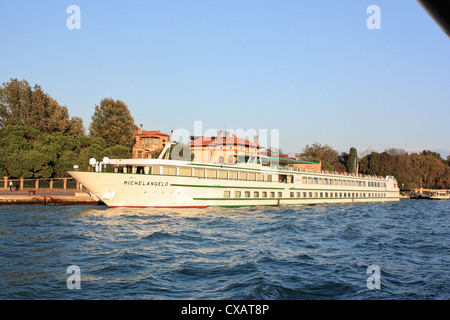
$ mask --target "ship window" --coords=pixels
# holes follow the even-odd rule
[[[324,182],[325,185],[329,185],[329,180],[330,179],[326,178],[325,177]]]
[[[250,197],[250,191],[245,191],[245,197],[248,198]]]
[[[229,179],[232,180],[237,180],[238,176],[238,172],[236,171],[230,171],[229,174]]]
[[[257,173],[256,176],[256,180],[259,181],[263,181],[264,180],[264,176],[260,173]]]
[[[274,198],[275,196],[275,192],[270,192],[270,197]]]
[[[290,197],[293,198],[295,193],[294,192],[290,192]]]
[[[242,180],[247,180],[247,172],[239,172],[239,178],[237,179]]]
[[[155,175],[160,174],[160,167],[156,166],[155,167],[151,167],[150,174],[151,174]]]
[[[306,177],[302,177],[302,184],[306,184],[307,182],[307,178]]]
[[[201,178],[204,178],[205,176],[205,170],[203,169],[194,169],[194,176]]]
[[[308,177],[308,184],[312,184],[313,183],[313,179],[310,177]]]
[[[267,198],[267,193],[268,192],[264,191],[263,190],[262,195],[263,198]]]
[[[315,177],[314,180],[314,184],[318,184],[318,178]]]
[[[320,192],[320,198],[323,198],[323,192]]]
[[[248,174],[248,180],[251,181],[256,181],[256,173],[250,172]]]
[[[216,179],[217,177],[217,170],[212,170],[208,169],[207,172],[207,178]]]
[[[338,193],[336,192],[335,194],[335,198],[338,198]]]
[[[281,198],[282,196],[282,192],[278,192],[278,197]]]
[[[303,197],[306,198],[307,196],[307,192],[303,192]]]
[[[314,192],[314,197],[317,198],[318,196],[318,192]]]
[[[231,196],[231,192],[229,191],[224,191],[224,198],[230,198]]]
[[[240,198],[241,196],[241,191],[235,191],[234,195],[235,197],[236,198]]]
[[[228,171],[224,170],[219,170],[219,179],[227,179],[228,177]]]
[[[325,193],[325,198],[328,198],[328,192]]]
[[[166,175],[176,175],[176,168],[174,167],[163,167],[163,174]]]
[[[256,191],[254,193],[254,198],[259,198],[259,193],[260,192]]]
[[[181,167],[180,169],[179,167],[179,175],[182,176],[191,176],[192,174],[192,169],[190,168],[185,168]]]
[[[144,172],[144,167],[140,166],[136,167],[136,173],[139,174],[143,174]]]
[[[355,197],[355,193],[352,193],[352,197]]]
[[[301,196],[301,192],[297,192],[297,198],[300,198]]]
[[[318,178],[319,184],[323,184],[323,178],[319,178],[319,180]]]

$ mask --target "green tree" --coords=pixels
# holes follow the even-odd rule
[[[89,130],[90,130],[90,136],[103,138],[109,148],[116,145],[120,145],[131,148],[133,144],[135,131],[137,127],[134,123],[134,119],[125,103],[119,100],[114,100],[111,98],[106,98],[101,100],[100,104],[95,106],[95,110]]]
[[[358,159],[357,158],[357,152],[356,148],[352,147],[351,147],[349,151],[348,157],[346,162],[346,166],[347,172],[352,173],[356,173],[356,167]]]
[[[0,174],[13,178],[37,178],[64,177],[68,176],[67,171],[72,170],[74,165],[78,165],[81,170],[89,170],[89,159],[93,157],[99,160],[106,156],[110,158],[131,158],[131,154],[128,148],[121,146],[107,147],[105,141],[101,138],[95,138],[82,136],[76,137],[66,136],[61,133],[49,134],[43,133],[34,128],[23,126],[10,125],[5,128],[0,129],[0,168]]]
[[[85,134],[81,118],[77,117],[70,118],[67,107],[59,105],[55,100],[42,90],[42,88],[36,84],[33,89],[26,80],[11,79],[8,83],[3,83],[0,89],[0,128],[10,125],[19,125],[33,127],[44,133],[52,134],[58,132],[66,135],[77,136]]]
[[[301,158],[308,161],[313,161],[317,162],[321,161],[323,169],[331,171],[334,170],[340,171],[344,171],[344,167],[341,164],[338,157],[338,152],[331,147],[327,145],[322,146],[321,144],[316,142],[311,145],[312,146],[306,145],[301,154],[300,155]]]

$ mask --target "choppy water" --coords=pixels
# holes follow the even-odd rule
[[[156,209],[135,209],[75,206],[66,207],[44,206],[16,206],[0,207],[0,299],[261,299],[289,300],[296,299],[450,299],[449,281],[450,277],[449,227],[450,201],[403,200],[397,203],[330,205],[260,208]],[[367,269],[371,264],[380,268],[380,288],[370,290],[367,285]],[[79,283],[80,289],[68,289],[67,280],[74,274],[66,272],[70,265],[77,265],[80,271]]]

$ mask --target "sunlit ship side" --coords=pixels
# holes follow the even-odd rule
[[[277,166],[275,158],[256,156],[241,158],[235,164],[211,164],[172,160],[158,159],[106,159],[102,162],[92,161],[95,171],[72,171],[68,173],[109,207],[170,207],[195,208],[213,206],[267,206],[336,203],[385,202],[399,200],[399,191],[396,179],[391,176],[381,177],[321,171],[322,172],[307,172],[297,168]],[[114,172],[101,172],[105,165],[114,167]]]

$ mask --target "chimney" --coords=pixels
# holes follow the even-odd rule
[[[217,130],[217,139],[223,138],[222,137],[222,131],[221,130]]]
[[[254,139],[254,141],[257,145],[258,143],[258,135],[254,135],[253,137]]]
[[[225,134],[226,138],[229,138],[230,132],[229,131],[225,131]]]
[[[143,124],[140,124],[139,134],[142,134],[142,130]]]

